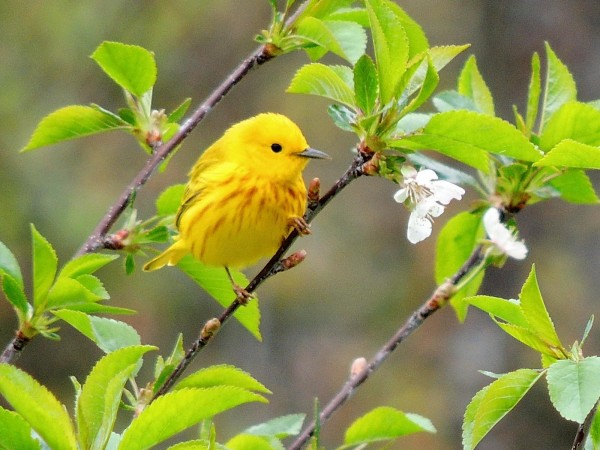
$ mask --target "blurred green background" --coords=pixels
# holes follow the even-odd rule
[[[146,157],[129,136],[113,133],[19,155],[39,119],[64,105],[97,103],[114,111],[124,104],[121,92],[88,57],[102,40],[112,40],[140,45],[155,52],[160,74],[154,92],[154,106],[170,110],[188,96],[196,106],[255,46],[251,38],[269,23],[268,1],[198,0],[85,2],[80,1],[26,2],[7,0],[0,2],[0,238],[18,257],[27,275],[30,269],[30,222],[51,241],[63,262],[70,258],[142,165]],[[283,414],[312,411],[315,396],[325,404],[345,381],[351,361],[360,355],[370,358],[432,291],[435,237],[413,247],[405,238],[408,213],[391,200],[397,186],[378,179],[361,179],[349,187],[314,222],[312,235],[295,244],[309,253],[304,264],[267,282],[260,290],[264,342],[257,342],[235,322],[231,322],[193,364],[194,368],[228,362],[249,371],[273,391],[269,405],[246,406],[216,419],[220,442],[249,425]],[[475,311],[460,325],[449,307],[430,318],[353,397],[323,429],[323,444],[330,448],[340,443],[342,430],[356,417],[381,404],[431,417],[439,434],[406,438],[392,448],[449,449],[460,448],[460,426],[465,406],[476,391],[489,382],[477,369],[503,373],[522,366],[539,367],[538,357],[501,333],[486,316]],[[433,45],[469,43],[494,94],[498,114],[510,120],[513,103],[523,111],[533,50],[542,53],[545,39],[573,72],[583,102],[600,97],[600,3],[596,0],[409,0],[397,2],[422,25]],[[590,314],[598,313],[599,208],[551,201],[527,209],[518,216],[521,232],[530,249],[528,260],[489,271],[482,293],[515,298],[534,261],[545,300],[565,343],[579,339]],[[311,163],[305,179],[319,176],[326,189],[349,165],[353,136],[334,127],[326,114],[326,100],[288,94],[283,91],[306,57],[299,53],[274,60],[246,77],[190,136],[165,173],[155,175],[137,197],[140,217],[152,216],[154,199],[166,186],[185,181],[188,170],[202,150],[234,122],[263,111],[284,112],[301,126],[310,144],[333,155],[333,161]],[[125,276],[119,262],[99,273],[112,297],[111,304],[139,310],[138,315],[122,318],[139,330],[144,343],[159,345],[166,355],[181,331],[188,347],[204,321],[221,311],[196,285],[174,269]],[[481,449],[541,449],[569,447],[577,427],[552,410],[542,382],[482,443]],[[65,325],[60,343],[37,338],[26,349],[18,364],[45,384],[71,409],[74,395],[68,375],[83,380],[101,353],[92,343]],[[0,305],[0,343],[11,340],[16,322],[5,300]],[[442,73],[441,89],[451,88],[466,57],[462,56]],[[450,215],[466,207],[475,198],[472,193],[434,224],[434,237]],[[587,342],[586,354],[600,353],[598,325]],[[257,267],[245,271],[251,277]]]

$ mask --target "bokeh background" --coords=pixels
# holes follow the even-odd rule
[[[103,39],[138,44],[155,52],[160,74],[154,92],[154,106],[170,110],[188,96],[196,106],[255,46],[251,38],[269,23],[270,12],[267,0],[203,0],[83,2],[79,1],[29,2],[5,0],[0,3],[0,240],[13,250],[28,275],[30,268],[30,222],[53,243],[62,262],[71,257],[146,159],[131,137],[116,132],[19,155],[39,119],[64,105],[97,103],[114,111],[124,104],[121,92],[88,57]],[[396,186],[378,179],[360,179],[343,192],[313,223],[313,234],[295,245],[308,251],[308,259],[296,269],[271,279],[259,291],[262,306],[264,342],[257,342],[236,323],[230,323],[194,364],[194,368],[220,363],[233,363],[253,374],[273,391],[269,405],[249,405],[216,419],[220,442],[246,427],[281,414],[312,411],[315,397],[325,404],[345,381],[351,360],[359,356],[370,357],[434,289],[433,270],[435,236],[450,215],[467,207],[473,193],[435,223],[434,238],[413,247],[404,239],[408,213],[391,200]],[[323,430],[323,444],[330,448],[342,441],[342,431],[354,418],[381,404],[428,416],[438,429],[437,435],[420,435],[399,441],[393,448],[459,449],[463,410],[475,392],[490,381],[478,369],[502,373],[521,367],[540,367],[536,355],[501,333],[486,316],[473,310],[464,324],[458,323],[450,307],[433,316],[391,356]],[[512,104],[524,109],[532,52],[543,54],[543,41],[548,41],[575,76],[581,101],[600,97],[600,3],[596,0],[406,0],[397,2],[422,25],[433,45],[469,43],[494,96],[498,114],[510,120]],[[598,312],[600,251],[598,206],[572,206],[556,200],[530,207],[518,216],[521,232],[531,250],[525,262],[510,261],[502,270],[489,270],[482,292],[515,298],[534,261],[545,300],[565,343],[579,339],[590,315]],[[278,111],[291,117],[300,125],[312,146],[333,154],[333,161],[311,163],[305,178],[320,177],[324,187],[330,186],[349,164],[353,137],[334,127],[326,114],[326,100],[283,93],[292,76],[307,59],[299,53],[274,60],[246,77],[190,136],[165,173],[155,175],[137,197],[140,217],[152,216],[154,199],[166,186],[185,181],[188,170],[202,150],[234,122],[263,111]],[[158,345],[166,355],[181,331],[187,345],[196,337],[201,323],[221,310],[195,285],[175,269],[126,276],[118,262],[100,272],[115,305],[137,309],[138,315],[122,318],[138,330],[144,343]],[[539,383],[481,445],[482,449],[546,449],[570,447],[576,428],[551,409],[544,383]],[[40,380],[72,409],[73,393],[68,376],[83,380],[101,353],[88,339],[64,325],[59,343],[35,338],[17,364]],[[0,342],[9,342],[17,321],[4,300],[0,305]],[[442,72],[441,89],[453,87],[465,55]],[[600,353],[598,325],[587,342],[586,354]],[[246,270],[251,277],[259,267]]]

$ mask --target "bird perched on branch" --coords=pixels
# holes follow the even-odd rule
[[[285,116],[273,113],[263,113],[233,125],[201,155],[189,174],[189,179],[175,221],[179,234],[174,243],[162,253],[144,266],[144,271],[152,271],[167,265],[176,265],[183,256],[190,253],[198,260],[209,266],[224,266],[239,299],[247,299],[250,295],[233,281],[228,268],[242,268],[274,253],[291,230],[295,227],[302,235],[310,232],[308,225],[303,218],[307,201],[307,191],[301,174],[310,159],[330,158],[327,154],[309,147],[305,138],[297,125]]]

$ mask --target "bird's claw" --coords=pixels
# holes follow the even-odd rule
[[[236,293],[236,298],[240,304],[241,305],[245,306],[249,301],[250,300],[254,298],[254,296],[250,293],[240,286],[234,283],[233,288],[235,295]]]
[[[307,235],[311,234],[310,225],[303,217],[294,217],[289,219],[289,224],[301,235]]]

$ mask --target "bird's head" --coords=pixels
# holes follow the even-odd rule
[[[328,155],[323,152],[310,148],[306,140],[298,126],[285,116],[273,113],[263,113],[238,123],[232,127],[225,133],[224,137],[228,142],[228,158],[236,163],[247,166],[252,170],[267,176],[293,179],[299,176],[306,166],[310,159],[329,159]]]

